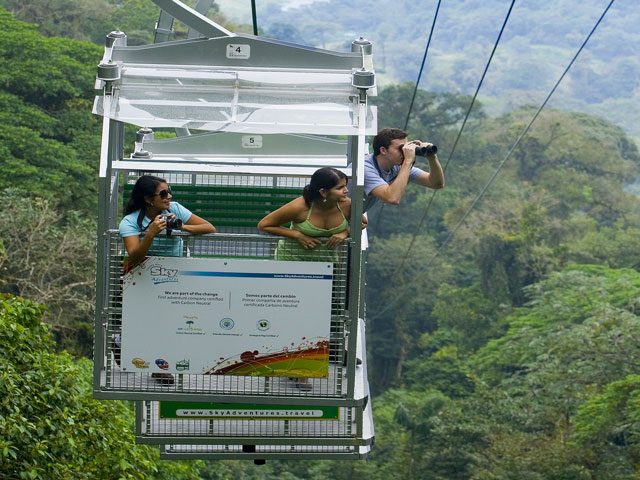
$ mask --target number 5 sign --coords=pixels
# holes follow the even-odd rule
[[[226,57],[229,59],[250,59],[250,45],[246,44],[227,44],[226,53]]]
[[[262,136],[260,135],[245,135],[243,136],[242,137],[242,147],[245,148],[262,148]]]

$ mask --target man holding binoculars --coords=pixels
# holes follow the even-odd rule
[[[364,190],[365,198],[363,208],[364,213],[371,208],[379,199],[386,203],[397,205],[403,197],[408,181],[434,189],[444,188],[444,174],[436,155],[437,149],[434,145],[416,140],[409,142],[407,132],[397,128],[384,128],[373,138],[373,147],[374,153],[365,156],[364,182]],[[426,156],[429,166],[429,172],[413,166],[417,154]]]

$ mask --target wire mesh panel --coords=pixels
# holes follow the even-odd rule
[[[156,443],[163,444],[168,442],[205,443],[227,442],[232,440],[236,443],[250,441],[269,444],[295,441],[296,444],[320,445],[333,444],[352,445],[357,442],[363,444],[371,439],[356,439],[356,415],[362,417],[363,411],[361,407],[292,406],[253,404],[234,404],[191,402],[167,402],[143,401],[136,413],[136,420],[139,426],[138,441],[142,443]]]
[[[160,450],[161,458],[166,459],[253,459],[258,460],[269,459],[361,459],[366,457],[370,451],[371,446],[324,446],[302,445],[191,445],[170,444],[172,445],[161,445]]]
[[[330,336],[328,349],[329,361],[326,378],[309,378],[309,386],[302,389],[298,383],[286,377],[260,375],[258,368],[245,375],[222,375],[209,372],[157,376],[138,364],[134,368],[122,362],[123,304],[123,290],[126,286],[124,244],[118,231],[108,231],[108,297],[105,328],[106,350],[100,387],[104,398],[143,398],[135,393],[146,392],[174,394],[179,393],[233,395],[251,397],[260,396],[311,397],[342,397],[346,391],[343,364],[345,350],[347,275],[347,255],[349,244],[346,242],[331,252],[332,257],[328,258],[326,252],[318,252],[317,256],[310,255],[309,261],[332,262],[333,268],[330,297]],[[273,259],[280,240],[275,237],[253,234],[215,234],[201,236],[175,235],[162,238],[162,243],[157,247],[175,251],[177,243],[181,254],[185,258],[236,259],[260,262]],[[108,392],[118,393],[109,397]]]
[[[277,177],[266,175],[243,175],[197,174],[149,171],[150,172],[131,172],[127,175],[124,187],[124,198],[128,197],[137,178],[143,174],[148,174],[163,178],[171,185],[173,199],[199,216],[211,222],[219,233],[258,233],[257,224],[267,214],[301,195],[303,187],[309,183],[310,177]]]

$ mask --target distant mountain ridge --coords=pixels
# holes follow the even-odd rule
[[[416,80],[437,4],[436,0],[418,2],[381,0],[374,3],[360,0],[322,0],[292,8],[297,2],[279,2],[266,0],[257,3],[258,26],[267,34],[284,40],[345,51],[353,39],[362,34],[374,43],[374,59],[379,85]],[[488,113],[497,114],[525,104],[539,105],[549,92],[608,4],[608,0],[532,0],[515,3],[500,43],[480,93]],[[637,54],[640,48],[640,35],[636,26],[640,23],[640,9],[636,0],[616,0],[556,93],[548,106],[600,115],[622,127],[633,137],[640,139],[640,61]],[[473,94],[511,3],[504,0],[458,0],[441,4],[420,87],[437,92],[444,91]],[[220,12],[233,21],[251,23],[250,6],[229,0],[217,0]]]

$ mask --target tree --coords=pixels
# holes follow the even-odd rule
[[[394,235],[389,238],[376,238],[372,243],[367,262],[367,287],[368,345],[376,352],[370,364],[374,373],[373,380],[374,390],[399,382],[402,374],[404,364],[417,339],[424,332],[435,331],[436,325],[430,314],[435,298],[423,293],[436,290],[436,286],[444,282],[449,274],[450,267],[439,259],[435,260],[428,271],[424,271],[424,263],[433,254],[433,240],[426,236],[418,237],[413,248],[409,249],[410,235]],[[400,262],[404,265],[401,269]]]
[[[48,200],[36,198],[24,198],[12,191],[3,191],[3,208],[0,212],[0,222],[3,226],[0,235],[5,254],[0,256],[0,291],[31,298],[40,303],[50,305],[44,317],[51,324],[60,348],[66,348],[77,354],[90,356],[92,347],[93,315],[95,304],[95,220],[87,217],[84,213],[70,210],[63,214],[60,210],[54,209]]]
[[[590,398],[578,410],[572,421],[574,428],[572,439],[576,447],[582,450],[586,462],[590,463],[598,478],[613,479],[630,479],[637,478],[637,465],[640,458],[640,419],[638,405],[640,405],[640,376],[635,374],[608,384],[603,392]]]
[[[605,382],[634,373],[633,359],[640,354],[637,337],[640,333],[640,321],[637,316],[637,296],[634,291],[640,284],[640,273],[629,269],[613,270],[599,266],[571,266],[526,289],[529,301],[524,307],[517,309],[505,319],[510,328],[504,337],[491,341],[473,357],[473,362],[486,380],[493,384],[504,381],[518,386],[522,380],[530,381],[538,376],[546,378],[540,384],[543,388],[552,387],[551,378],[557,379],[555,386],[573,390],[578,396],[588,384],[601,385]],[[561,400],[569,402],[574,409],[577,397],[570,395]],[[582,378],[576,384],[568,380]]]
[[[271,25],[267,31],[268,35],[276,39],[288,42],[302,44],[304,43],[304,39],[295,25],[285,23],[277,22]]]
[[[597,220],[600,225],[609,225],[619,219],[630,221],[629,215],[636,215],[638,198],[624,192],[621,186],[636,179],[640,163],[640,155],[637,148],[626,136],[623,130],[600,118],[584,114],[544,110],[510,159],[510,166],[503,175],[513,175],[521,181],[529,182],[534,189],[553,193],[555,203],[549,213],[555,216],[565,216],[576,210],[585,212]],[[525,107],[485,122],[473,132],[488,142],[502,144],[505,151],[521,133],[535,111],[534,107]],[[485,163],[493,164],[490,158],[474,157]]]
[[[151,0],[34,0],[27,2],[16,0],[0,0],[0,6],[11,12],[17,20],[36,25],[40,34],[49,37],[62,37],[83,41],[91,41],[103,47],[107,33],[116,30],[123,31],[127,36],[127,45],[139,45],[154,43],[154,26],[159,17],[160,10]],[[213,4],[206,16],[232,31],[239,32],[238,26],[232,24],[221,13],[217,4]],[[185,39],[188,27],[175,21],[173,39]],[[183,2],[192,7],[198,2],[194,1]],[[248,32],[252,30],[244,28]]]
[[[50,37],[55,36],[71,38],[79,40],[91,40],[91,26],[99,25],[107,15],[110,9],[109,3],[105,0],[33,0],[26,2],[15,0],[0,0],[0,6],[13,13],[17,19],[27,23],[36,24],[40,33]]]
[[[0,165],[5,173],[0,180],[0,189],[11,187],[19,190],[28,196],[47,196],[63,206],[93,211],[96,204],[96,172],[99,155],[100,123],[91,113],[91,105],[94,95],[95,66],[99,61],[102,51],[94,45],[62,39],[48,39],[36,33],[33,27],[13,19],[10,14],[0,10],[0,25],[4,33],[0,38],[0,54],[4,60],[0,76]]]
[[[459,125],[465,115],[472,97],[451,93],[438,93],[417,89],[407,128],[413,138],[418,138],[438,144],[444,139],[443,133],[446,129]],[[372,97],[373,101],[378,108],[380,128],[389,127],[404,128],[415,88],[415,83],[409,82],[404,82],[399,84],[388,85],[382,89],[377,97]],[[480,104],[477,102],[471,116],[470,120],[479,120],[485,117]]]
[[[476,479],[488,480],[493,478],[540,480],[549,478],[579,480],[593,478],[634,478],[637,455],[635,402],[637,395],[640,325],[636,290],[640,284],[640,273],[626,269],[614,270],[599,266],[573,266],[525,289],[529,302],[505,317],[510,331],[466,359],[467,379],[472,381],[473,389],[444,403],[439,411],[427,421],[429,425],[416,470],[419,478]],[[438,375],[433,376],[435,361],[444,357],[455,358],[456,349],[450,345],[456,341],[456,334],[446,330],[440,330],[420,340],[424,358],[407,361],[407,376],[422,372],[423,385],[411,384],[412,390],[432,385],[431,378],[445,388],[460,387],[463,383],[452,374],[452,384],[447,386]]]
[[[588,232],[574,244],[569,253],[573,258],[582,263],[590,263],[603,264],[612,268],[631,268],[636,269],[640,268],[640,229],[625,225],[624,222],[618,222],[614,225],[593,230]]]
[[[438,330],[449,332],[454,339],[454,345],[464,351],[472,352],[485,345],[489,339],[502,336],[506,331],[501,319],[505,312],[503,307],[484,294],[479,286],[475,285],[468,287],[457,288],[448,284],[443,284],[437,291],[437,301],[432,312],[437,321]]]
[[[68,353],[52,353],[53,345],[48,326],[41,322],[46,307],[21,298],[1,293],[0,298],[0,355],[4,361],[0,364],[0,479],[23,479],[27,480],[72,479],[118,480],[123,479],[163,479],[198,480],[197,464],[182,463],[160,464],[157,449],[134,444],[133,410],[125,402],[97,401],[91,398],[91,365],[87,359],[76,363]]]
[[[583,478],[584,470],[600,478],[631,478],[630,467],[636,457],[634,444],[630,444],[613,456],[616,448],[606,449],[607,439],[594,433],[600,428],[612,437],[618,427],[623,428],[626,420],[610,417],[616,406],[627,401],[619,393],[629,392],[627,387],[615,383],[637,374],[640,357],[640,321],[636,291],[640,283],[640,273],[626,269],[613,270],[596,266],[576,266],[554,274],[550,278],[527,289],[531,302],[506,318],[511,328],[503,338],[492,341],[470,360],[472,368],[493,388],[502,391],[519,414],[516,431],[557,443],[557,455],[567,476],[554,475],[550,478]],[[507,456],[500,452],[502,466],[522,454],[522,450]],[[526,444],[538,440],[523,438],[522,448],[529,452],[530,461],[537,463]],[[604,416],[591,429],[586,423],[595,418],[597,410]],[[578,425],[576,436],[579,445],[569,443],[573,425]],[[594,447],[585,452],[580,446]],[[576,476],[567,475],[571,470]],[[620,416],[626,415],[622,409]]]
[[[472,394],[475,387],[471,370],[465,365],[464,356],[460,354],[456,346],[448,344],[434,352],[427,351],[422,355],[418,355],[406,361],[403,379],[405,385],[412,390],[418,391],[425,390],[436,390],[450,398],[464,397]],[[423,346],[422,338],[419,346]],[[429,335],[424,333],[423,337]]]

